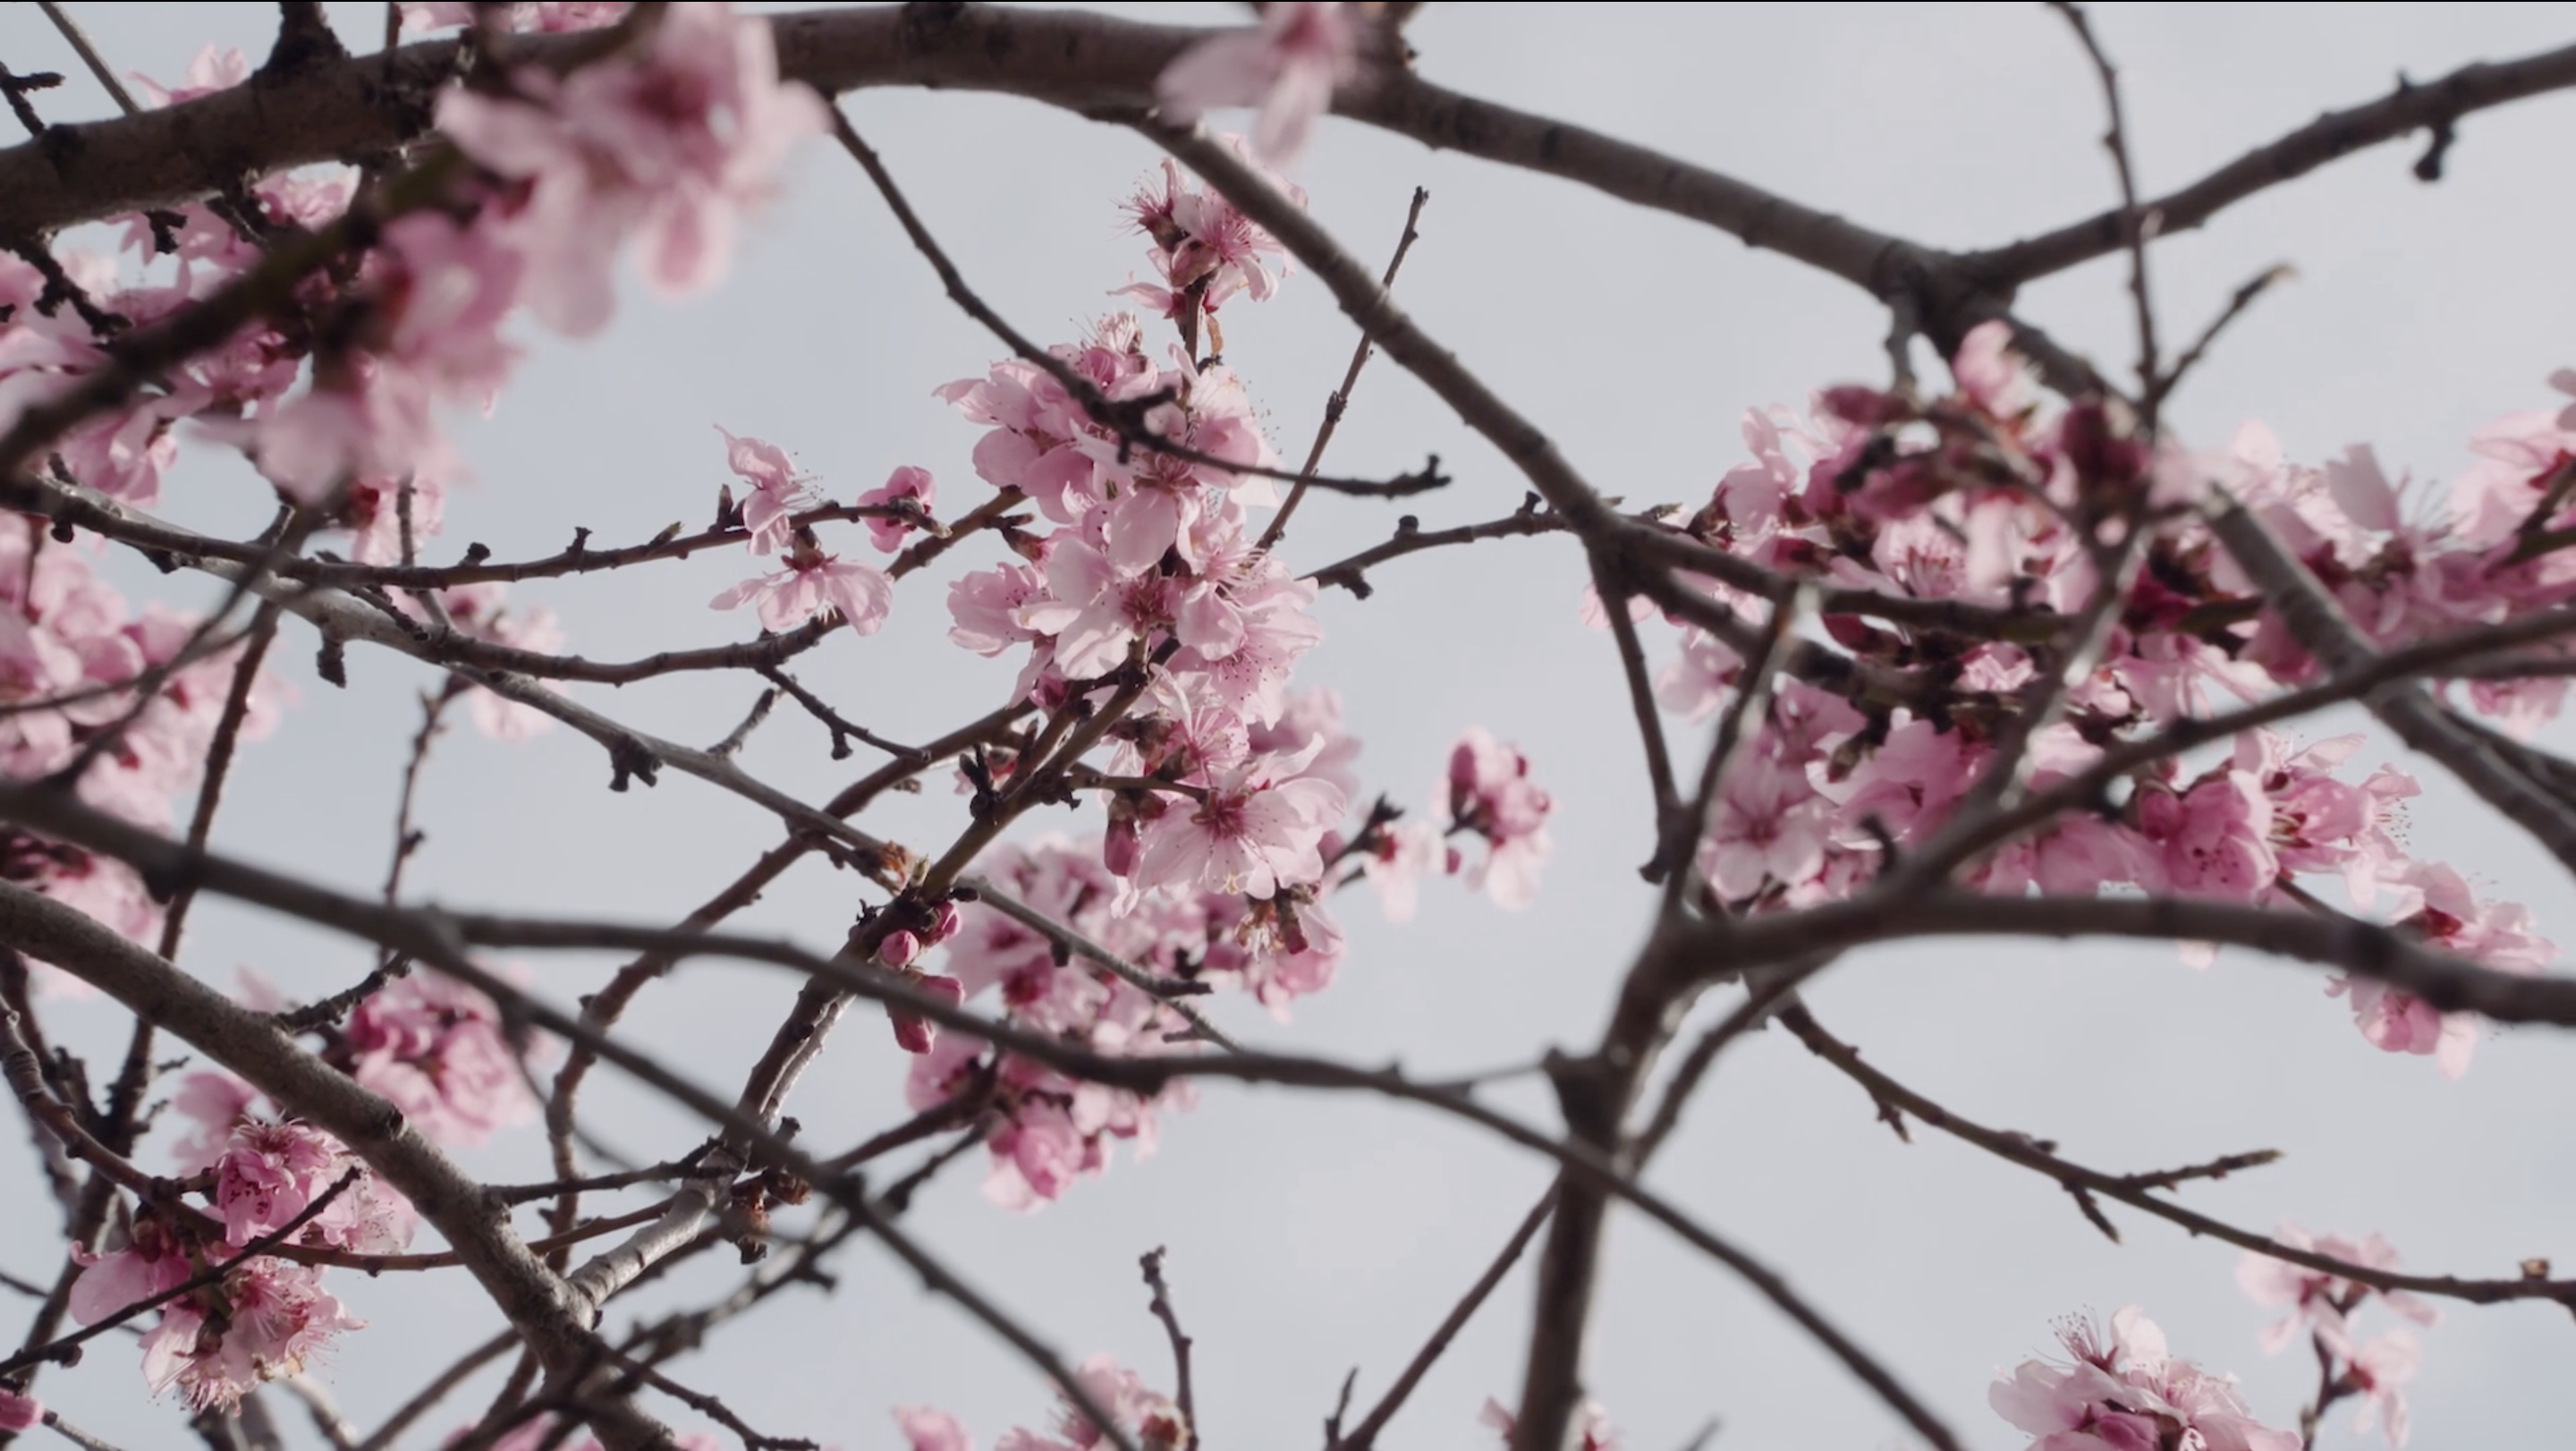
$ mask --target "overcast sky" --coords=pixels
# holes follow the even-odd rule
[[[2529,1255],[2576,1263],[2564,1038],[2495,1037],[2463,1083],[2364,1045],[2316,973],[2233,953],[2197,974],[2160,947],[1956,942],[1855,956],[1810,993],[1820,1017],[1890,1071],[1970,1117],[2056,1139],[2087,1164],[2133,1171],[2275,1146],[2289,1159],[2187,1197],[2243,1224],[2387,1232],[2417,1269],[2498,1276]],[[1212,1447],[1308,1444],[1349,1367],[1373,1399],[1544,1187],[1542,1164],[1426,1112],[1213,1087],[1162,1145],[1026,1219],[991,1208],[959,1171],[915,1210],[919,1233],[1072,1355],[1107,1349],[1167,1386],[1167,1356],[1136,1281],[1136,1255],[1166,1244]],[[1580,552],[1561,538],[1418,556],[1317,608],[1329,635],[1298,676],[1342,690],[1368,785],[1419,803],[1464,725],[1520,742],[1560,807],[1540,905],[1514,916],[1439,885],[1404,929],[1353,899],[1343,979],[1282,1028],[1238,1009],[1230,1021],[1268,1043],[1433,1072],[1487,1069],[1589,1041],[1647,917],[1645,792],[1612,651],[1577,621]],[[1412,31],[1431,78],[1628,137],[1928,244],[1994,245],[2111,202],[2096,88],[2062,24],[2036,6],[1432,7]],[[627,285],[615,327],[586,345],[540,342],[492,420],[457,425],[483,483],[453,501],[438,559],[477,539],[508,559],[557,549],[578,524],[618,542],[705,517],[725,470],[712,423],[779,442],[843,498],[915,463],[971,504],[973,430],[929,394],[996,353],[947,303],[852,167],[815,146],[720,294],[674,307]],[[1317,215],[1364,257],[1389,248],[1414,185],[1434,194],[1400,289],[1409,308],[1615,495],[1696,505],[1737,457],[1739,412],[1882,371],[1883,315],[1848,286],[1677,219],[1332,121],[1299,174]],[[1775,1033],[1730,1056],[1654,1172],[1655,1184],[1769,1261],[1885,1358],[1977,1447],[2019,1448],[1984,1392],[2067,1312],[2143,1303],[2182,1354],[2237,1373],[2267,1421],[2292,1423],[2314,1365],[2261,1356],[2231,1251],[2114,1207],[2126,1244],[2107,1244],[2051,1184],[1944,1140],[1899,1145],[1855,1088]],[[2470,118],[2438,187],[2411,179],[2412,145],[2376,149],[2239,207],[2155,254],[2168,331],[2193,331],[2243,279],[2281,260],[2297,267],[2196,377],[2173,417],[2203,443],[2261,417],[2302,460],[2367,439],[2391,467],[2446,479],[2485,419],[2548,401],[2544,376],[2576,360],[2567,160],[2576,100],[2558,96]],[[668,921],[738,872],[778,831],[753,808],[684,779],[614,795],[599,751],[564,731],[518,746],[451,733],[431,764],[417,887],[453,903]],[[2567,43],[2576,6],[2101,6],[2098,30],[2124,69],[2143,184],[2161,192],[2316,114],[2455,67]],[[848,108],[989,301],[1041,338],[1068,338],[1143,261],[1115,206],[1154,159],[1138,137],[1010,98],[876,92]],[[1713,1415],[1726,1451],[1894,1445],[1898,1423],[1767,1306],[1649,1223],[1616,1223],[1590,1379],[1637,1451],[1677,1446]],[[889,1446],[893,1404],[945,1405],[984,1441],[1042,1416],[1046,1392],[1009,1353],[862,1243],[841,1257],[839,1295],[791,1294],[684,1366],[770,1433]],[[311,637],[290,627],[276,658],[302,703],[237,769],[217,844],[358,891],[379,881],[420,670],[355,651],[346,692],[313,677]],[[2564,1311],[2454,1307],[2426,1338],[2416,1445],[2554,1445],[2576,1411]],[[832,639],[797,668],[852,715],[898,738],[922,738],[1003,700],[1014,668],[950,647],[941,581],[912,581],[880,636]],[[461,1275],[369,1284],[336,1276],[376,1330],[346,1337],[327,1375],[366,1425],[498,1320]],[[1419,387],[1382,360],[1362,383],[1332,465],[1384,474],[1438,452],[1459,483],[1413,507],[1429,527],[1507,513],[1523,483]],[[752,621],[704,606],[746,563],[710,554],[676,567],[530,589],[595,657],[747,638]],[[1228,309],[1227,348],[1285,452],[1300,451],[1353,341],[1322,289],[1300,278],[1269,307]],[[794,991],[775,972],[696,965],[644,996],[627,1028],[730,1092]],[[2576,942],[2576,896],[2545,856],[2429,773],[2411,839]],[[1415,1396],[1390,1445],[1476,1447],[1481,1398],[1515,1399],[1529,1286],[1516,1276]],[[312,996],[364,970],[357,945],[204,903],[182,960],[220,983],[245,964]],[[206,39],[262,53],[273,6],[73,6],[117,63],[171,81]],[[843,1146],[900,1116],[901,1057],[862,1013],[791,1105],[816,1143]],[[131,1351],[112,1343],[42,1386],[67,1415],[132,1447],[177,1444],[174,1412],[144,1405]],[[2028,289],[2027,315],[2107,364],[2132,357],[2120,271],[2098,263]],[[657,734],[712,742],[750,705],[754,683],[696,678],[583,697]],[[744,920],[832,946],[856,906],[849,878],[803,869]],[[684,1119],[603,1073],[585,1100],[603,1137],[649,1159],[697,1141]],[[750,769],[819,800],[848,779],[816,729],[782,715],[746,751]],[[49,1278],[57,1228],[33,1174],[0,1171],[0,1269]],[[199,461],[171,481],[167,512],[212,527],[251,528],[266,506],[239,465]],[[1397,508],[1325,499],[1301,512],[1289,549],[1301,569],[1385,537]],[[941,779],[862,822],[908,842],[944,840],[961,815]],[[18,70],[77,68],[32,5],[0,8],[0,59]],[[609,1317],[708,1299],[738,1275],[709,1256]],[[541,1176],[542,1137],[530,1128],[471,1158],[496,1178]],[[119,1014],[98,1003],[51,1009],[55,1036],[106,1051]],[[612,963],[531,962],[541,988],[568,1002]],[[115,561],[130,588],[202,603],[206,588]],[[55,119],[105,108],[85,78],[43,103]],[[431,1423],[430,1445],[494,1389],[488,1376]],[[331,6],[344,36],[377,34],[376,6]],[[1496,1098],[1544,1119],[1543,1097],[1521,1084]],[[2324,1444],[2356,1445],[2339,1407]]]

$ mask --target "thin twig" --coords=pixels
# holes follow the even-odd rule
[[[1285,536],[1286,526],[1298,508],[1347,409],[1359,377],[1375,348],[1364,333],[1355,347],[1340,386],[1327,399],[1324,417],[1289,493],[1257,541],[1256,551],[1268,552]],[[1415,187],[1399,241],[1380,282],[1390,290],[1411,247],[1419,238],[1418,223],[1431,194],[1426,187]]]
[[[2185,377],[2206,355],[2219,336],[2268,290],[2295,277],[2297,272],[2289,264],[2281,263],[2268,268],[2240,286],[2222,309],[2171,365],[2159,389],[2160,396],[2168,397],[2177,390]]]
[[[359,1442],[355,1451],[387,1451],[400,1435],[485,1365],[500,1357],[518,1343],[515,1334],[506,1330],[479,1344],[435,1377],[394,1412],[378,1429]]]
[[[2142,431],[2151,444],[2156,437],[2159,406],[2168,382],[2161,369],[2154,311],[2150,296],[2146,245],[2155,225],[2153,215],[2141,209],[2117,70],[2101,46],[2082,7],[2071,0],[2052,0],[2051,6],[2067,19],[2096,72],[2109,116],[2103,143],[2113,162],[2121,200],[2119,227],[2131,262],[2129,284],[2139,351],[2136,367],[2140,394]]]
[[[1369,1451],[1376,1439],[1452,1342],[1505,1278],[1554,1211],[1559,1191],[1552,1186],[1523,1218],[1512,1235],[1361,1421],[1347,1436],[1329,1441],[1327,1451]],[[1346,1382],[1344,1396],[1346,1405],[1349,1387]]]
[[[122,80],[80,27],[57,0],[38,0],[39,7],[124,114],[131,116],[138,114],[142,109]]]
[[[2385,1291],[2405,1291],[2484,1304],[2529,1299],[2551,1300],[2576,1310],[2576,1281],[2528,1277],[2482,1280],[2404,1274],[2345,1261],[2256,1234],[2186,1208],[2151,1192],[2161,1175],[2111,1175],[2058,1157],[2053,1145],[2026,1135],[1992,1129],[1961,1117],[1867,1063],[1858,1050],[1827,1033],[1804,1007],[1793,1007],[1779,1018],[1813,1053],[1861,1085],[1876,1102],[1901,1109],[1922,1122],[2008,1161],[2035,1171],[2069,1189],[2100,1195],[2174,1223],[2193,1235],[2210,1237],[2269,1257]]]
[[[1179,1451],[1197,1451],[1201,1438],[1195,1400],[1191,1358],[1194,1341],[1183,1331],[1173,1306],[1163,1271],[1167,1251],[1160,1246],[1140,1257],[1141,1273],[1150,1292],[1149,1310],[1165,1329],[1175,1363],[1175,1403],[1181,1415],[1183,1436]]]

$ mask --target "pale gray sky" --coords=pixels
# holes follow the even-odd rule
[[[2240,1223],[2386,1232],[2419,1269],[2495,1275],[2533,1254],[2574,1261],[2564,1039],[2490,1040],[2464,1083],[2365,1046],[2315,974],[2232,954],[2201,975],[2159,948],[1951,943],[1857,957],[1811,993],[1822,1018],[1916,1088],[2110,1169],[2149,1169],[2269,1145],[2290,1159],[2189,1196]],[[1170,1374],[1134,1260],[1160,1243],[1197,1352],[1202,1424],[1220,1448],[1306,1444],[1353,1363],[1365,1406],[1474,1275],[1546,1180],[1540,1164],[1425,1112],[1219,1088],[1164,1126],[1164,1147],[1026,1219],[991,1209],[960,1172],[915,1211],[918,1232],[1072,1355],[1109,1349],[1162,1385]],[[1580,555],[1551,539],[1424,556],[1378,572],[1376,598],[1325,597],[1326,639],[1299,677],[1342,689],[1369,785],[1418,802],[1465,724],[1520,742],[1559,801],[1558,853],[1536,909],[1512,916],[1438,886],[1406,929],[1352,900],[1344,978],[1283,1028],[1237,1013],[1265,1041],[1431,1071],[1486,1068],[1588,1040],[1652,904],[1635,878],[1647,808],[1613,656],[1576,618]],[[2109,203],[2096,89],[2061,23],[2034,6],[1496,7],[1432,5],[1413,32],[1434,79],[1641,141],[1926,243],[1991,245]],[[451,504],[444,556],[471,538],[514,558],[558,548],[578,523],[621,541],[704,515],[725,470],[711,423],[781,442],[840,494],[916,462],[970,500],[972,430],[929,395],[996,353],[947,303],[851,167],[814,147],[722,293],[670,307],[629,286],[610,334],[582,346],[542,340],[491,422],[458,424],[484,484]],[[1363,256],[1383,255],[1416,183],[1434,195],[1401,289],[1408,306],[1613,494],[1697,503],[1736,457],[1740,410],[1882,371],[1883,316],[1850,288],[1676,219],[1331,121],[1301,173],[1316,213]],[[1984,1405],[1990,1376],[2048,1342],[2051,1316],[2142,1302],[2182,1354],[2237,1373],[2268,1421],[2290,1422],[2314,1367],[2260,1356],[2232,1252],[2114,1208],[2128,1244],[2106,1244],[2051,1185],[1943,1140],[1899,1146],[1854,1088],[1775,1034],[1728,1059],[1654,1174],[1656,1184],[1786,1272],[1983,1448],[2022,1444]],[[2248,275],[2284,259],[2301,273],[2238,328],[2177,406],[2180,428],[2209,442],[2260,416],[2304,459],[2368,439],[2392,466],[2446,478],[2478,423],[2544,401],[2547,371],[2576,361],[2566,158],[2576,99],[2556,97],[2469,119],[2439,187],[2409,177],[2413,146],[2375,150],[2247,204],[2156,253],[2168,328],[2192,330]],[[452,902],[667,920],[729,878],[776,834],[758,812],[686,780],[612,796],[598,751],[562,731],[518,747],[452,734],[432,764],[418,888]],[[2313,115],[2465,62],[2566,43],[2576,5],[2100,7],[2098,29],[2125,70],[2144,184],[2162,191]],[[1035,335],[1069,337],[1141,260],[1114,207],[1154,158],[1137,137],[1008,98],[871,92],[850,109],[986,297]],[[1617,1224],[1591,1379],[1636,1451],[1677,1445],[1714,1414],[1727,1451],[1891,1445],[1898,1424],[1778,1315],[1649,1224]],[[862,1244],[843,1255],[838,1296],[792,1295],[685,1367],[768,1430],[857,1448],[892,1444],[891,1405],[944,1405],[985,1441],[1043,1414],[1045,1392],[1010,1354]],[[344,693],[312,677],[310,638],[290,631],[278,658],[303,699],[278,736],[244,755],[217,841],[352,889],[378,881],[418,670],[360,651]],[[2454,1308],[2425,1341],[2416,1445],[2549,1445],[2574,1413],[2563,1311]],[[799,672],[871,726],[916,738],[1001,700],[1013,667],[954,650],[939,582],[918,580],[879,637],[830,641]],[[464,1278],[339,1279],[378,1329],[346,1338],[329,1378],[366,1423],[497,1321]],[[1432,526],[1507,512],[1520,480],[1383,359],[1362,384],[1334,462],[1363,474],[1443,455],[1458,486],[1410,505]],[[712,555],[674,569],[531,589],[595,656],[744,638],[751,624],[703,605],[744,566]],[[1299,279],[1270,307],[1229,311],[1228,350],[1284,445],[1301,446],[1352,344],[1323,290]],[[776,973],[696,966],[646,995],[627,1026],[729,1088],[793,991]],[[1415,1396],[1390,1445],[1477,1447],[1479,1401],[1515,1396],[1528,1285],[1516,1277]],[[2544,857],[2443,783],[2429,783],[2412,836],[2576,943],[2576,896]],[[311,995],[362,970],[352,944],[206,904],[184,962],[218,981],[244,963]],[[272,6],[74,6],[121,65],[171,79],[203,40],[264,48]],[[850,1142],[899,1115],[900,1057],[862,1014],[792,1106],[819,1143]],[[134,1448],[177,1443],[173,1412],[143,1405],[131,1354],[111,1344],[43,1387],[67,1415]],[[2131,356],[2120,273],[2101,263],[2029,289],[2027,314],[2108,364]],[[699,679],[586,697],[656,733],[711,742],[749,705],[752,685]],[[846,878],[804,869],[746,920],[829,946],[855,906]],[[681,1118],[603,1073],[587,1101],[610,1140],[657,1157],[696,1139]],[[820,798],[848,778],[804,722],[781,718],[745,754],[754,771]],[[54,1228],[31,1174],[0,1173],[0,1268],[49,1275]],[[1290,549],[1307,566],[1384,537],[1397,508],[1325,499],[1301,515]],[[263,509],[239,468],[201,462],[172,481],[169,513],[238,527]],[[32,5],[0,9],[0,57],[15,69],[76,69]],[[935,788],[865,822],[907,841],[954,828],[956,805]],[[718,1294],[733,1273],[708,1258],[611,1318]],[[536,1177],[543,1145],[529,1129],[474,1158],[498,1177]],[[99,1004],[58,1008],[57,1036],[104,1045],[116,1014]],[[545,961],[536,980],[568,1001],[606,964]],[[45,106],[62,119],[104,106],[82,79]],[[374,35],[377,7],[333,5],[344,35]],[[489,1376],[433,1425],[442,1432],[491,1392]],[[119,565],[132,588],[206,592]],[[2324,1444],[2355,1445],[2340,1407]],[[1544,1117],[1526,1085],[1497,1097]]]

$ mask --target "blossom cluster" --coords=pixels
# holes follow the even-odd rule
[[[176,1384],[192,1410],[228,1409],[263,1381],[296,1374],[339,1333],[364,1326],[323,1287],[321,1267],[269,1254],[244,1257],[246,1247],[296,1225],[286,1244],[363,1256],[396,1253],[407,1247],[417,1222],[410,1205],[329,1134],[299,1121],[261,1116],[248,1089],[218,1074],[196,1074],[186,1084],[176,1106],[199,1123],[199,1134],[182,1149],[183,1167],[205,1185],[211,1216],[175,1204],[147,1204],[135,1213],[118,1248],[94,1257],[76,1245],[73,1254],[87,1266],[73,1287],[68,1305],[75,1319],[89,1325],[220,1270],[220,1276],[160,1306],[158,1322],[142,1339],[144,1376],[156,1396]]]
[[[1783,679],[1721,787],[1697,859],[1712,899],[1732,909],[1777,910],[1843,897],[1874,878],[1888,859],[1935,841],[2008,732],[2007,703],[2052,666],[2026,629],[2075,620],[2103,588],[2118,591],[2100,651],[2063,693],[2064,713],[2026,741],[2022,784],[2041,793],[2092,768],[2110,745],[2308,680],[2314,669],[2188,502],[2220,486],[2281,535],[2377,643],[2397,645],[2576,598],[2576,556],[2538,543],[2569,514],[2554,482],[2576,457],[2576,430],[2549,411],[2511,416],[2479,434],[2477,463],[2452,485],[2440,520],[2413,523],[2365,449],[2320,470],[2293,466],[2258,427],[2218,454],[2148,453],[2094,403],[2045,414],[1996,323],[1973,333],[1954,362],[1955,392],[1932,400],[1859,388],[1829,389],[1810,418],[1757,410],[1742,429],[1754,460],[1731,470],[1678,532],[1764,569],[1831,588],[1965,607],[2023,628],[1904,623],[1828,611],[1818,626],[1858,667],[1841,687]],[[2300,879],[2332,878],[2351,909],[2501,971],[2536,973],[2556,955],[2521,907],[2485,900],[2456,870],[2405,849],[2401,812],[2417,783],[2399,769],[2346,774],[2360,736],[2301,744],[2257,728],[2197,767],[2168,756],[2129,772],[2108,795],[1980,856],[1961,875],[1981,891],[2091,895],[2105,888],[2331,912]],[[2370,981],[2342,982],[2365,1038],[2387,1051],[2432,1055],[2451,1077],[2466,1069],[2477,1024]],[[1744,686],[1740,652],[1703,626],[1677,619],[1680,649],[1657,683],[1665,707],[1699,719]],[[2565,681],[2466,682],[2463,703],[2525,732],[2558,709]],[[1762,603],[1716,578],[1696,582],[1752,631],[1765,626]]]
[[[1141,1377],[1104,1354],[1091,1357],[1072,1372],[1086,1398],[1113,1418],[1119,1430],[1145,1451],[1176,1451],[1193,1440],[1187,1420],[1171,1397],[1147,1388]],[[1069,1395],[1064,1395],[1051,1433],[1015,1428],[994,1442],[993,1451],[1090,1451],[1109,1442],[1104,1433]],[[928,1406],[903,1406],[893,1415],[910,1451],[973,1451],[973,1437],[948,1413]]]
[[[198,622],[155,604],[137,613],[90,564],[87,549],[54,542],[37,526],[0,529],[0,702],[16,708],[60,700],[59,708],[11,709],[0,715],[0,774],[18,780],[51,779],[79,764],[78,792],[86,803],[136,824],[165,832],[173,826],[172,799],[194,790],[224,710],[241,647],[199,640]],[[66,903],[134,940],[150,942],[159,930],[163,912],[132,868],[70,845],[12,828],[0,834],[0,876]],[[253,679],[238,735],[255,740],[273,729],[281,708],[281,684],[264,671]],[[48,984],[67,985],[73,980],[45,970]]]
[[[417,1222],[410,1205],[332,1135],[263,1106],[259,1093],[226,1073],[198,1072],[186,1077],[172,1107],[193,1126],[174,1147],[183,1186],[204,1196],[203,1211],[175,1202],[146,1204],[133,1218],[120,1247],[95,1257],[76,1245],[73,1254],[87,1266],[74,1287],[69,1308],[82,1323],[94,1323],[223,1266],[221,1277],[166,1304],[142,1342],[146,1381],[156,1396],[176,1384],[193,1409],[229,1407],[262,1381],[296,1373],[338,1333],[364,1327],[323,1286],[323,1266],[267,1254],[241,1257],[249,1245],[297,1224],[286,1244],[362,1256],[393,1254],[407,1247]],[[520,1074],[521,1052],[511,1044],[488,996],[421,970],[362,999],[340,1029],[328,1030],[324,1059],[390,1100],[419,1133],[450,1147],[478,1146],[497,1126],[528,1121],[536,1108]],[[283,1007],[262,981],[246,984],[256,1007]]]
[[[937,977],[912,969],[913,937],[878,961],[962,999],[994,989],[1009,1022],[1108,1053],[1169,1053],[1195,1036],[1168,999],[1220,987],[1242,990],[1274,1012],[1331,982],[1343,943],[1324,900],[1346,881],[1374,881],[1397,916],[1409,913],[1417,877],[1462,869],[1448,835],[1481,834],[1489,852],[1467,875],[1509,906],[1533,896],[1550,805],[1518,754],[1476,729],[1461,743],[1438,793],[1450,816],[1447,832],[1382,805],[1347,835],[1343,828],[1359,788],[1336,694],[1289,687],[1294,668],[1323,635],[1309,611],[1317,591],[1265,548],[1250,511],[1274,506],[1277,457],[1240,379],[1192,350],[1227,301],[1275,295],[1277,244],[1225,199],[1169,163],[1127,203],[1155,279],[1122,288],[1174,324],[1181,341],[1157,359],[1138,317],[1113,313],[1082,342],[1052,349],[1053,369],[1016,357],[938,393],[985,432],[971,453],[977,475],[1053,527],[1008,533],[1014,560],[963,576],[950,589],[954,642],[981,655],[1018,657],[1017,696],[1067,723],[1121,702],[1105,733],[1104,768],[1075,778],[1105,800],[1107,827],[1097,840],[999,846],[978,865],[1028,906],[1098,942],[1146,980],[1061,953],[1050,939],[989,905],[967,906]],[[898,1016],[898,1036],[929,1047],[910,1079],[917,1108],[982,1093],[1004,1109],[988,1191],[1006,1205],[1033,1207],[1104,1166],[1110,1139],[1151,1147],[1155,1110],[1187,1100],[1184,1086],[1153,1100],[1081,1082],[962,1037],[909,1033]],[[1048,763],[987,754],[964,785],[984,803]],[[929,480],[902,472],[862,503],[929,498]]]

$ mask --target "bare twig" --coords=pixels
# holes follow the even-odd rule
[[[137,115],[142,109],[116,72],[77,23],[58,0],[38,0],[39,7],[122,112],[129,116]]]
[[[1178,1451],[1195,1451],[1201,1441],[1190,1358],[1194,1342],[1183,1330],[1172,1304],[1163,1272],[1166,1250],[1160,1246],[1140,1257],[1140,1269],[1150,1293],[1149,1310],[1162,1325],[1170,1342],[1175,1368],[1175,1403],[1181,1415],[1183,1439]]]
[[[2084,8],[2070,0],[2053,0],[2052,7],[2066,18],[2092,65],[2104,96],[2109,122],[2102,142],[2112,159],[2121,199],[2119,216],[2122,242],[2130,257],[2130,288],[2139,353],[2136,368],[2141,406],[2141,429],[2151,442],[2156,436],[2159,407],[2167,382],[2161,366],[2148,274],[2147,243],[2156,223],[2153,213],[2141,209],[2117,70],[2095,36]]]
[[[1360,374],[1375,349],[1365,333],[1355,347],[1340,386],[1327,399],[1325,413],[1294,485],[1257,541],[1256,550],[1270,551],[1285,535],[1287,525],[1298,508],[1347,409]],[[1418,223],[1429,198],[1428,188],[1415,187],[1399,242],[1381,278],[1381,286],[1391,289],[1411,247],[1419,237]]]
[[[2027,1135],[1991,1129],[1959,1116],[1867,1063],[1858,1050],[1827,1033],[1802,1006],[1781,1013],[1780,1020],[1815,1054],[1863,1086],[1877,1103],[1910,1113],[1921,1122],[2053,1180],[2068,1189],[2109,1198],[2178,1225],[2188,1232],[2385,1291],[2405,1291],[2481,1303],[2533,1299],[2550,1300],[2576,1310],[2576,1280],[2552,1280],[2525,1275],[2510,1279],[2472,1280],[2448,1276],[2410,1275],[2351,1263],[2253,1233],[2184,1207],[2150,1191],[2184,1179],[2220,1177],[2237,1169],[2271,1161],[2270,1152],[2232,1156],[2187,1170],[2115,1176],[2059,1158],[2052,1145]]]
[[[1345,1436],[1334,1436],[1328,1443],[1328,1451],[1369,1451],[1378,1436],[1453,1341],[1507,1275],[1554,1211],[1558,1191],[1552,1187],[1529,1211],[1491,1263],[1464,1294],[1362,1420]],[[1346,1406],[1350,1385],[1346,1381],[1343,1400]]]

